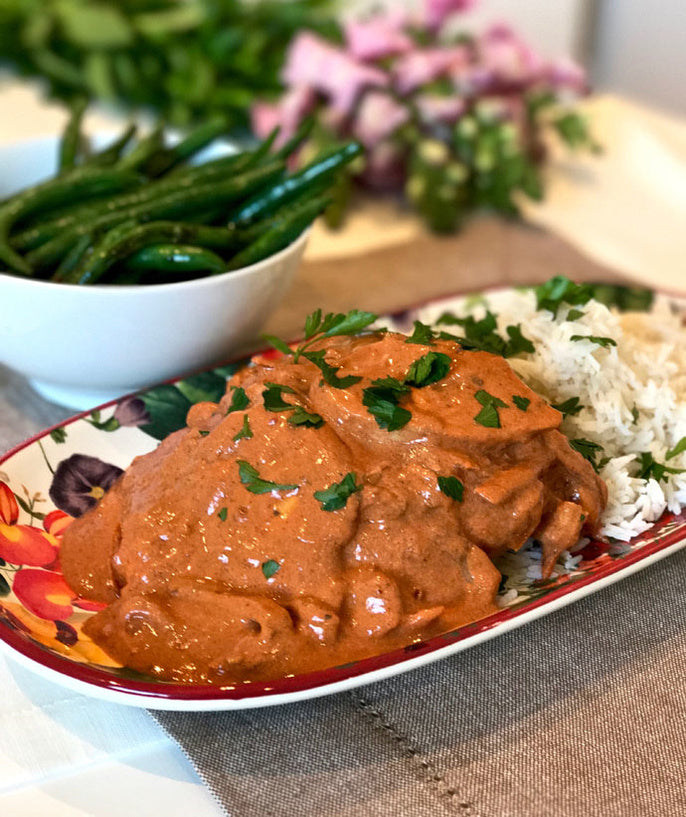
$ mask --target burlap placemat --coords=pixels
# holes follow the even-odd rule
[[[552,615],[451,658],[390,680],[327,698],[275,708],[209,714],[158,712],[153,715],[179,744],[230,817],[431,817],[449,813],[465,817],[680,817],[686,813],[686,687],[686,552],[682,552]]]

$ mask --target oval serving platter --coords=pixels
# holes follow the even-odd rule
[[[161,439],[184,424],[189,406],[201,400],[218,401],[225,389],[226,378],[242,364],[235,363],[143,391],[77,416],[24,442],[0,459],[0,644],[11,657],[52,681],[106,700],[153,709],[200,711],[236,709],[281,704],[338,692],[377,681],[446,657],[518,627],[595,592],[686,546],[686,511],[678,516],[666,512],[648,531],[627,543],[587,542],[547,580],[536,579],[538,553],[530,548],[508,562],[497,613],[448,633],[391,652],[317,672],[263,682],[224,687],[183,685],[153,679],[117,665],[82,632],[83,623],[99,606],[75,597],[60,574],[59,539],[71,519],[93,506],[134,457],[152,451]],[[454,308],[462,299],[450,298],[428,305]]]

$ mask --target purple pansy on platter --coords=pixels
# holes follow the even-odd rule
[[[118,478],[124,470],[93,456],[77,453],[59,463],[55,470],[49,490],[49,496],[56,507],[74,517],[80,516],[93,507]]]

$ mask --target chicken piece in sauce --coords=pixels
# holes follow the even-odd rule
[[[77,594],[109,605],[86,622],[85,631],[118,662],[142,672],[178,682],[226,684],[272,679],[356,660],[444,632],[494,612],[500,576],[491,558],[534,537],[542,542],[543,574],[548,575],[560,553],[596,527],[607,497],[604,484],[559,431],[561,414],[525,386],[501,357],[463,350],[453,341],[412,342],[397,333],[374,333],[357,337],[334,338],[312,347],[336,373],[333,382],[307,357],[258,358],[234,376],[220,404],[202,403],[191,408],[186,428],[171,435],[153,452],[137,459],[96,507],[73,523],[65,533],[60,558],[65,577]]]

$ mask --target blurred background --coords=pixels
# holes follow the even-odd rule
[[[641,0],[514,0],[483,0],[460,21],[469,19],[476,29],[494,21],[504,20],[514,25],[533,46],[549,57],[564,54],[573,57],[587,68],[592,87],[597,92],[613,92],[662,110],[681,115],[686,114],[686,93],[683,82],[686,65],[686,4],[681,0],[661,0],[657,3],[647,4]],[[387,0],[381,3],[368,0],[353,0],[345,5],[349,10],[368,9],[375,7],[418,6],[414,0]]]

